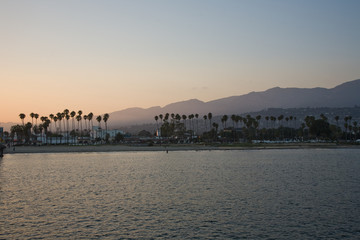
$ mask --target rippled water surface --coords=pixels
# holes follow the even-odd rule
[[[75,153],[61,154],[26,154],[6,155],[0,162],[0,239],[159,239],[163,238],[192,239],[352,239],[360,238],[360,149],[339,149],[327,150],[313,149],[309,150],[192,151],[164,152]]]

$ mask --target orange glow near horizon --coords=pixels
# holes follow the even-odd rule
[[[360,18],[356,11],[360,6],[360,2],[340,3],[317,2],[239,1],[214,2],[204,1],[189,2],[137,1],[111,1],[103,3],[88,1],[65,2],[31,1],[16,1],[4,0],[0,9],[0,24],[2,31],[0,42],[0,89],[1,103],[0,122],[20,122],[19,113],[25,113],[28,121],[31,111],[44,117],[67,109],[97,115],[135,107],[147,108],[195,98],[205,102],[225,97],[246,94],[252,91],[263,91],[273,87],[299,87],[304,88],[321,87],[330,88],[347,81],[360,78],[360,50],[358,46]]]

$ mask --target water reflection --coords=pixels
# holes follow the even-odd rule
[[[353,238],[359,233],[360,195],[359,186],[360,180],[359,173],[360,167],[357,158],[360,150],[318,150],[290,150],[186,152],[161,152],[41,154],[24,154],[10,155],[0,162],[1,190],[0,210],[2,214],[0,228],[6,230],[0,233],[0,239],[35,238],[55,239],[82,238],[91,239],[106,238],[110,239],[133,238],[177,238],[181,239],[202,238],[236,239],[243,238],[274,238],[278,239],[301,238],[337,238],[344,237]]]

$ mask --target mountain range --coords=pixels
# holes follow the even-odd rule
[[[204,115],[210,112],[215,116],[227,114],[228,115],[265,111],[268,109],[288,109],[305,108],[352,108],[355,106],[360,106],[360,79],[351,81],[347,82],[330,89],[324,88],[284,88],[276,87],[260,92],[253,92],[242,95],[223,98],[207,102],[204,102],[197,99],[193,99],[169,104],[163,107],[157,106],[149,108],[130,108],[110,113],[110,117],[108,124],[108,128],[121,128],[133,126],[139,126],[145,124],[155,124],[154,116],[169,113],[179,113],[180,115],[199,114],[200,118]],[[0,126],[4,128],[7,132],[11,126],[18,123],[8,122],[9,123],[0,122]]]
[[[154,116],[167,113],[178,113],[181,115],[198,114],[202,116],[210,112],[215,116],[227,114],[239,114],[259,111],[271,108],[304,108],[309,107],[313,108],[324,107],[336,108],[347,107],[353,107],[360,104],[360,79],[346,82],[333,88],[284,88],[276,87],[260,92],[253,92],[243,95],[227,97],[207,102],[204,102],[197,99],[192,99],[185,101],[177,102],[169,104],[163,107],[157,106],[149,108],[130,108],[110,113],[109,127],[111,128],[132,125],[150,123],[154,122]]]

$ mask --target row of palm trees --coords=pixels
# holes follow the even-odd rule
[[[262,131],[271,130],[270,133],[275,139],[275,129],[282,129],[278,134],[284,136],[284,129],[287,128],[291,136],[295,136],[297,128],[297,117],[293,116],[286,116],[282,115],[276,116],[264,116],[258,115],[254,117],[250,115],[243,116],[234,114],[229,117],[228,115],[219,116],[222,126],[223,131],[228,128],[227,124],[230,119],[232,122],[232,129],[244,128],[248,129],[253,128],[257,136],[257,132],[260,128],[264,130]],[[163,126],[169,122],[178,122],[182,121],[185,131],[195,132],[199,133],[199,114],[179,115],[181,114],[171,114],[167,113],[154,116],[157,126],[157,130],[162,129]],[[360,129],[359,128],[356,121],[352,121],[352,116],[345,116],[343,128],[339,127],[340,116],[335,116],[334,119],[336,123],[336,127],[337,135],[341,134],[343,136],[347,139],[349,134],[356,137]],[[204,121],[201,125],[205,133],[209,131],[215,131],[215,135],[218,132],[219,124],[213,121],[212,123],[213,115],[211,112],[202,116]],[[301,123],[299,129],[303,132],[307,129],[308,136],[310,133],[310,129],[316,120],[314,116],[306,116],[304,120]],[[324,122],[328,123],[328,119],[324,114],[320,114],[320,119]],[[161,124],[159,129],[159,119]],[[340,129],[346,129],[344,132]]]
[[[188,118],[188,124],[193,131],[195,129],[193,120],[196,120],[195,124],[198,125],[199,114],[191,114],[187,115],[183,114],[183,115],[171,113],[171,114],[168,113],[164,114],[160,114],[155,116],[154,118],[157,124],[157,128],[159,129],[158,121],[160,120],[162,124],[168,121],[178,121],[182,120],[186,128]],[[254,122],[250,115],[246,115],[245,117],[238,115],[233,114],[230,118],[233,124],[233,128],[238,128],[238,124],[241,123],[245,126],[251,122]],[[272,116],[266,116],[265,119],[267,123],[267,128],[269,128],[268,122],[272,123],[272,127],[275,127],[276,120],[280,125],[284,119],[288,122],[293,120],[296,121],[296,117],[290,116],[285,118],[283,114],[278,117]],[[209,129],[219,127],[218,123],[212,123],[213,115],[210,111],[208,114],[203,115],[204,125],[206,132],[209,126]],[[229,119],[229,115],[224,115],[221,118],[221,122],[224,130],[227,126],[227,122]],[[255,117],[257,124],[259,123],[262,117],[263,116],[259,115]]]
[[[73,111],[70,112],[67,108],[61,112],[58,112],[55,114],[52,113],[47,116],[41,116],[40,119],[42,123],[38,125],[37,121],[40,115],[36,113],[30,113],[31,120],[32,132],[34,134],[42,133],[43,130],[45,130],[45,135],[56,136],[62,137],[65,133],[68,138],[69,134],[70,129],[70,135],[74,137],[77,136],[81,137],[86,136],[90,136],[91,132],[93,128],[93,122],[94,114],[91,112],[87,114],[83,114],[83,110],[78,110],[77,112]],[[101,121],[105,123],[106,132],[107,134],[107,123],[110,116],[107,112],[103,116],[99,115],[95,118],[98,123],[98,129],[101,129]],[[26,116],[24,113],[20,113],[19,116],[22,122],[22,125],[25,126],[25,120]],[[69,122],[71,119],[71,127]],[[35,126],[34,123],[34,117],[35,119]],[[83,128],[83,122],[84,124],[84,131]],[[76,122],[77,120],[77,128],[76,126]]]

